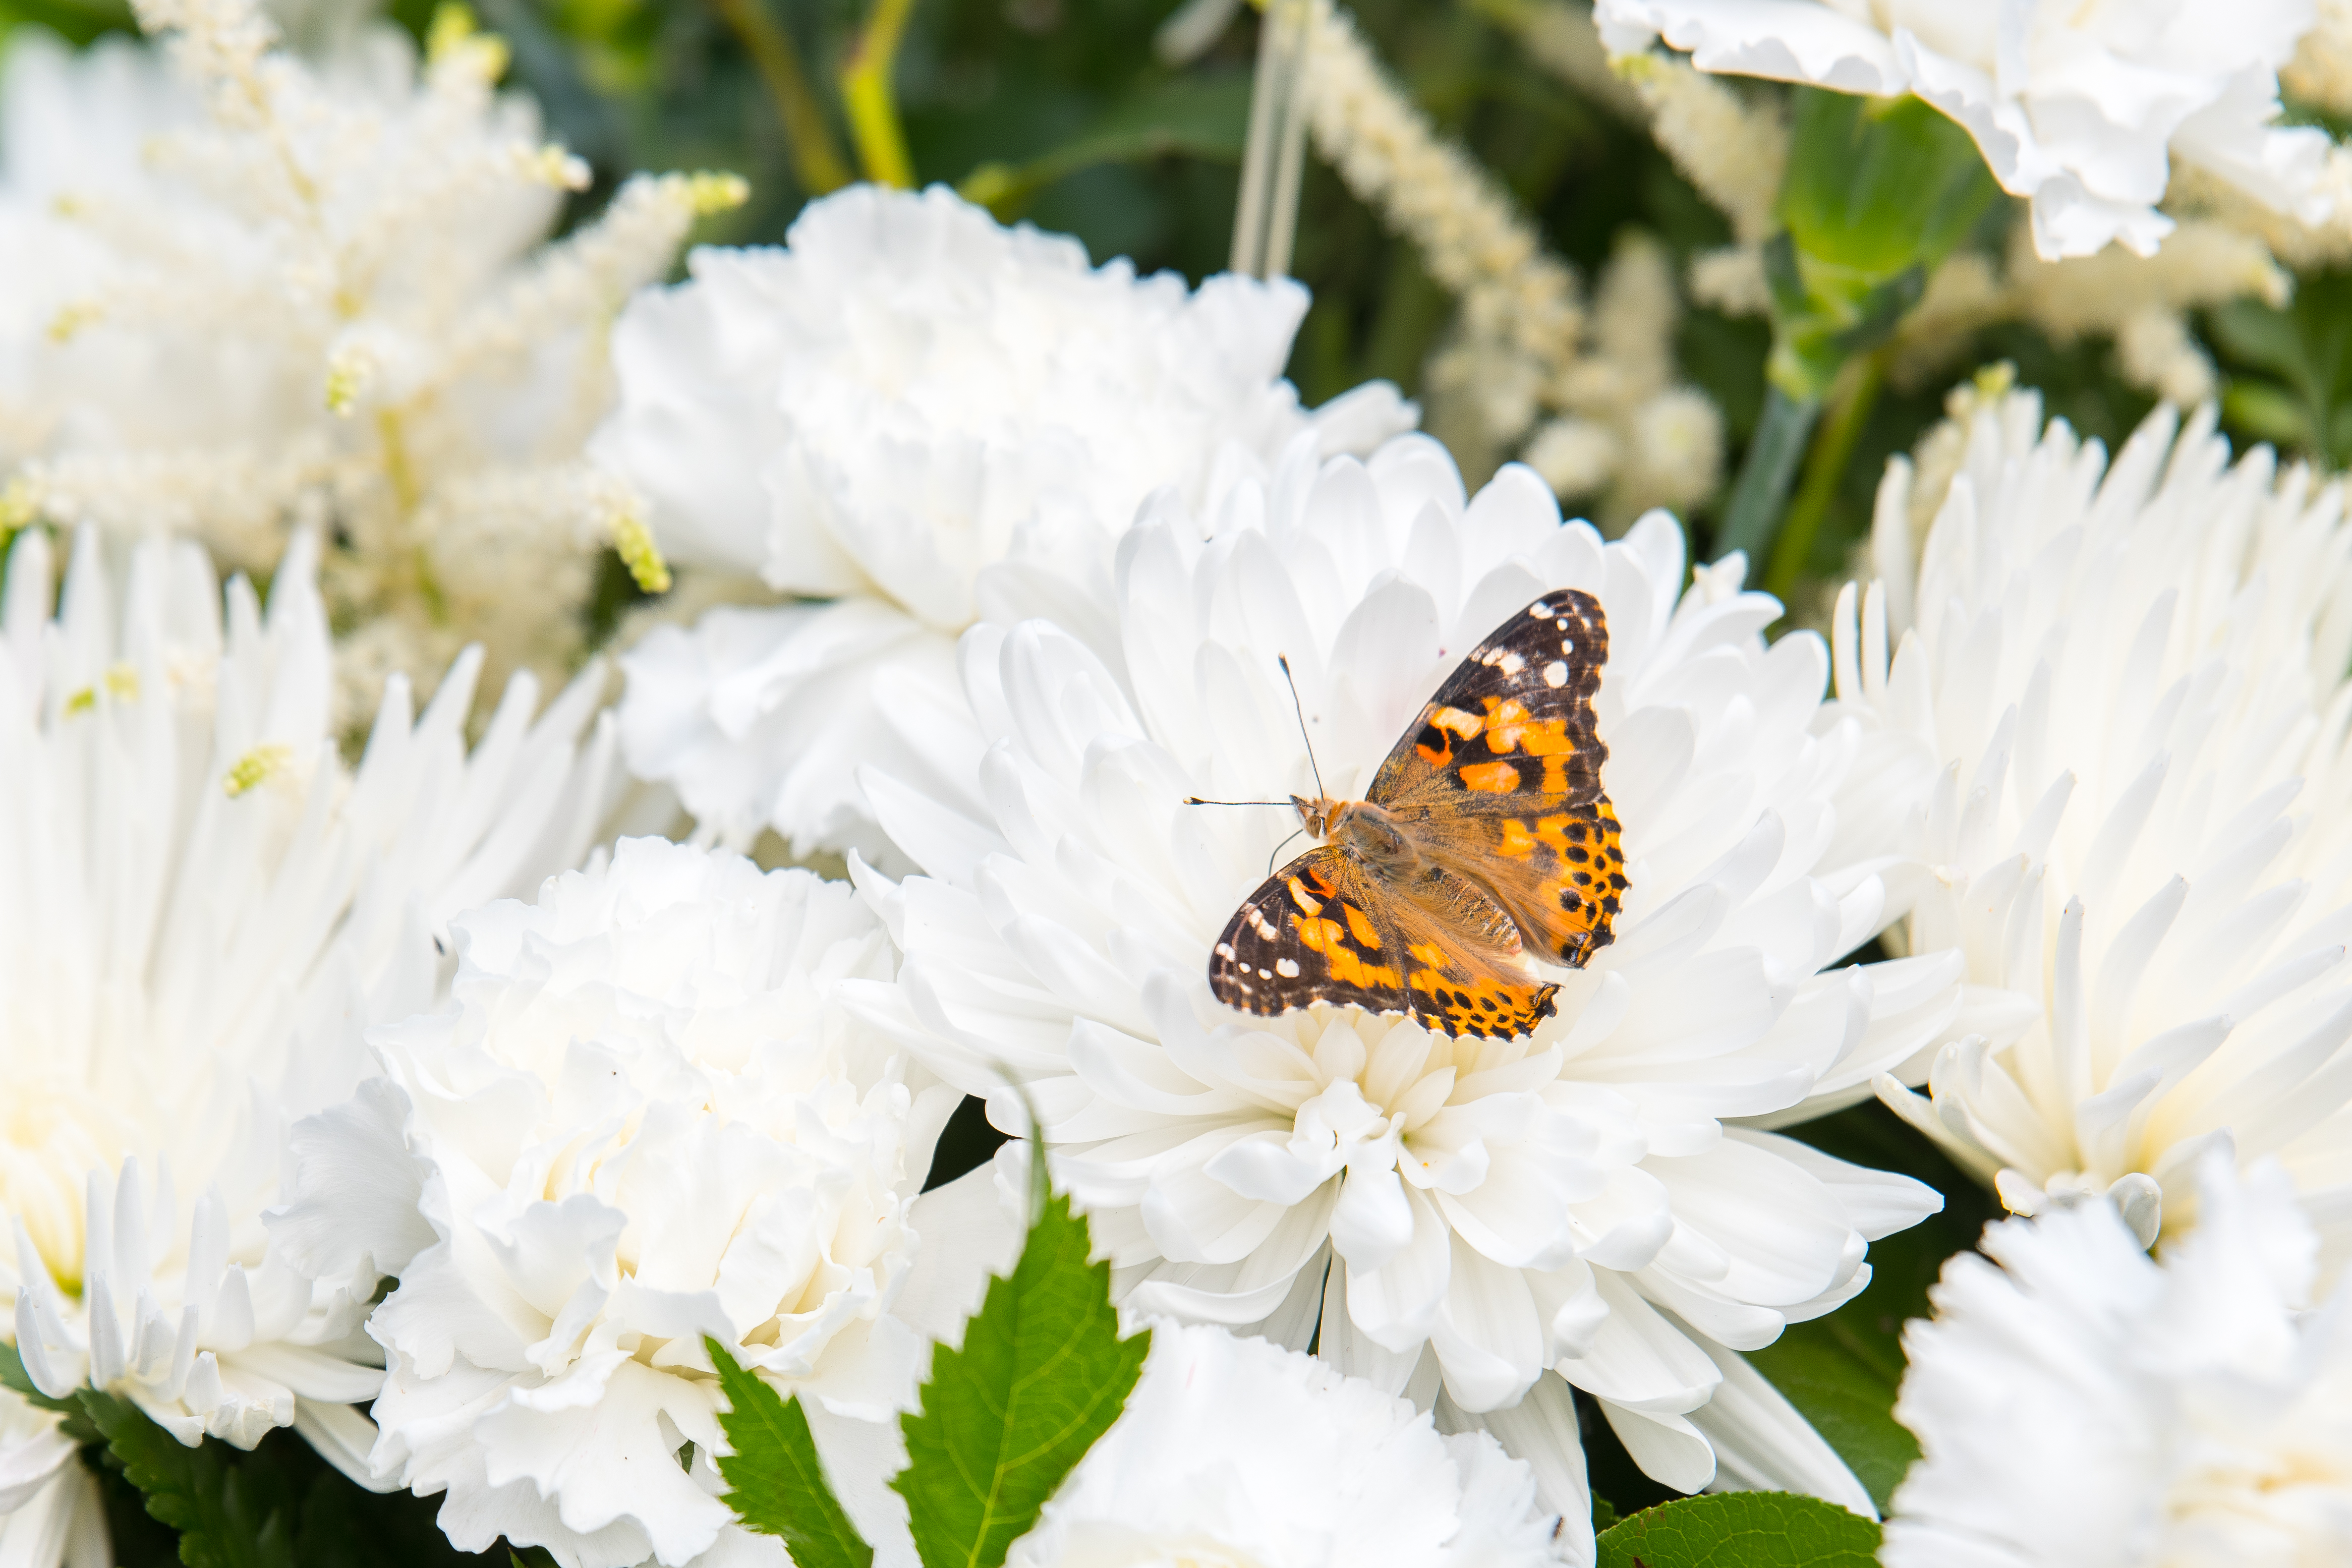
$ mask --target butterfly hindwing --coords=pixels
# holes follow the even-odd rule
[[[1579,590],[1547,593],[1495,630],[1456,668],[1381,767],[1367,798],[1392,814],[1423,853],[1479,882],[1514,919],[1524,939],[1549,961],[1580,967],[1610,940],[1626,885],[1619,825],[1600,779],[1608,750],[1599,736],[1594,700],[1609,652],[1605,616],[1597,600]]]
[[[1409,888],[1382,883],[1357,859],[1333,844],[1301,854],[1259,887],[1236,913],[1213,950],[1210,970],[1213,989],[1223,1004],[1265,1017],[1319,1002],[1383,1013],[1409,1013],[1446,1034],[1504,1037],[1526,1032],[1552,1011],[1555,987],[1534,980],[1516,963],[1518,944],[1512,920],[1476,884],[1434,865],[1426,866]]]

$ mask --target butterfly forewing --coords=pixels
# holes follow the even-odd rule
[[[1476,884],[1439,866],[1426,865],[1409,886],[1382,883],[1340,848],[1327,844],[1291,861],[1244,902],[1213,947],[1210,968],[1213,989],[1224,1004],[1262,1016],[1273,1016],[1319,1001],[1389,1013],[1406,1012],[1451,1035],[1507,1037],[1526,1032],[1553,1011],[1553,986],[1534,980],[1517,965],[1518,937],[1512,921]]]
[[[1482,883],[1516,922],[1524,939],[1548,960],[1580,967],[1608,942],[1626,884],[1617,818],[1601,786],[1607,748],[1600,738],[1594,702],[1609,652],[1606,621],[1598,601],[1579,590],[1549,593],[1496,629],[1457,667],[1381,766],[1367,798],[1398,818],[1423,853]]]

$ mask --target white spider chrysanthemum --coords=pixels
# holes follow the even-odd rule
[[[1318,467],[1311,436],[1293,444],[1269,486],[1241,485],[1204,530],[1166,502],[1121,543],[1116,665],[1047,622],[976,626],[962,643],[963,677],[992,746],[978,771],[982,820],[870,769],[865,783],[884,826],[929,874],[868,885],[908,956],[899,985],[871,1008],[1008,1124],[1020,1115],[1003,1079],[1022,1081],[1134,1309],[1242,1325],[1300,1344],[1321,1312],[1323,1347],[1348,1369],[1486,1418],[1517,1453],[1569,1446],[1546,1474],[1548,1502],[1590,1540],[1563,1377],[1598,1396],[1639,1460],[1682,1489],[1743,1480],[1743,1453],[1779,1454],[1777,1479],[1869,1506],[1841,1466],[1736,1354],[1863,1288],[1864,1243],[1937,1207],[1918,1184],[1841,1165],[1772,1134],[1723,1124],[1859,1095],[1872,1072],[1908,1059],[1958,1008],[1956,957],[1822,970],[1877,928],[1883,893],[1829,803],[1859,737],[1853,725],[1819,723],[1829,658],[1817,637],[1760,638],[1780,606],[1738,590],[1738,565],[1706,570],[1686,594],[1680,529],[1654,513],[1618,544],[1561,518],[1542,481],[1514,465],[1470,501],[1448,455],[1422,436]],[[1205,978],[1213,945],[1295,821],[1289,810],[1187,807],[1188,794],[1257,800],[1316,787],[1277,656],[1295,670],[1324,781],[1340,797],[1360,791],[1420,706],[1482,636],[1546,591],[1574,586],[1599,597],[1611,640],[1598,716],[1631,883],[1614,941],[1583,971],[1559,971],[1558,1016],[1513,1040],[1449,1040],[1397,1018],[1326,1008],[1250,1020],[1214,1004]]]
[[[1047,1502],[1037,1526],[1011,1547],[1008,1568],[1135,1568],[1146,1564],[1262,1568],[1549,1568],[1555,1519],[1538,1509],[1534,1476],[1484,1433],[1441,1436],[1426,1412],[1314,1357],[1208,1326],[1155,1325],[1150,1356],[1119,1417]]]
[[[1093,269],[1077,241],[997,222],[942,187],[917,194],[861,186],[810,205],[779,249],[696,251],[688,284],[639,295],[614,333],[622,406],[597,438],[595,455],[650,501],[650,524],[671,559],[757,576],[780,593],[831,602],[713,611],[694,630],[658,630],[625,660],[624,748],[634,771],[670,782],[707,831],[740,846],[772,826],[800,852],[878,843],[852,778],[856,765],[885,760],[953,789],[971,766],[944,732],[969,731],[954,677],[953,638],[981,615],[1043,614],[1090,632],[1108,627],[1111,545],[1150,492],[1169,485],[1197,505],[1312,424],[1334,449],[1360,449],[1411,425],[1412,410],[1379,382],[1307,415],[1281,372],[1307,300],[1297,285],[1221,276],[1192,292],[1172,274],[1139,278],[1123,260]]]
[[[2003,188],[2031,199],[2035,245],[2043,257],[2092,255],[2114,240],[2150,254],[2173,224],[2158,210],[2177,158],[2308,223],[2326,218],[2334,202],[2326,183],[2330,142],[2325,131],[2280,126],[2277,71],[2315,20],[2312,0],[2102,0],[1986,5],[1978,0],[1598,0],[1595,13],[1613,47],[1637,50],[1661,36],[1704,69],[1786,79],[1850,93],[1915,93],[1967,129]]]
[[[79,57],[44,37],[12,37],[0,99],[0,228],[12,269],[0,324],[0,525],[37,517],[136,535],[160,526],[196,535],[229,565],[267,570],[299,520],[332,522],[323,582],[339,621],[366,619],[378,661],[421,677],[470,639],[487,643],[494,673],[524,663],[546,674],[576,660],[596,551],[628,519],[581,463],[581,447],[611,400],[604,330],[631,290],[667,269],[695,215],[740,198],[740,181],[643,176],[625,184],[602,216],[557,243],[541,244],[587,167],[543,141],[530,103],[494,90],[506,51],[445,12],[423,63],[396,27],[360,28],[331,60],[308,63],[273,47],[272,27],[250,0],[142,0],[136,14],[158,45],[110,40]],[[367,661],[341,665],[340,720],[363,725],[384,672]]]
[[[550,880],[534,904],[493,903],[453,923],[458,966],[447,1008],[370,1034],[385,1071],[350,1103],[298,1128],[299,1197],[274,1224],[317,1271],[364,1289],[378,1270],[400,1277],[368,1324],[388,1353],[375,1473],[425,1495],[446,1491],[439,1523],[461,1551],[484,1550],[497,1538],[549,1547],[566,1568],[785,1562],[781,1544],[735,1524],[712,1458],[722,1407],[704,1335],[803,1401],[823,1440],[842,1422],[879,1422],[910,1403],[921,1336],[889,1312],[917,1252],[909,1209],[956,1092],[903,1067],[903,1052],[838,1005],[845,980],[887,981],[896,960],[882,927],[848,885],[656,839],[628,839],[605,866]]]
[[[1908,1367],[1895,1414],[1919,1437],[1923,1455],[1896,1492],[1881,1556],[1887,1568],[2230,1568],[2262,1563],[2315,1568],[2352,1559],[2352,1286],[2313,1308],[2317,1242],[2282,1172],[2263,1165],[2242,1176],[2219,1151],[2203,1162],[2200,1225],[2157,1263],[2106,1204],[2092,1202],[1988,1228],[1982,1251],[1956,1256],[1931,1293],[1937,1316],[1906,1328]]]
[[[37,1387],[58,1397],[86,1381],[133,1400],[184,1443],[215,1437],[246,1448],[290,1423],[336,1462],[362,1475],[372,1431],[349,1405],[374,1395],[378,1357],[358,1331],[366,1299],[309,1284],[265,1239],[261,1214],[278,1197],[287,1125],[350,1093],[366,1069],[362,1027],[430,1004],[436,981],[436,931],[451,914],[577,860],[604,809],[615,747],[608,721],[580,745],[603,681],[593,671],[534,722],[535,682],[519,675],[470,758],[462,729],[480,660],[472,653],[444,680],[442,698],[413,723],[405,683],[394,683],[358,768],[339,760],[327,713],[333,670],[307,535],[280,562],[267,617],[241,578],[222,596],[197,546],[151,544],[135,550],[119,596],[85,533],[54,621],[47,538],[35,530],[11,549],[0,622],[0,1325]],[[37,1567],[104,1547],[103,1522],[51,1416],[29,1416],[0,1390],[5,1552]],[[78,1496],[85,1533],[59,1544],[51,1514]]]
[[[2233,464],[2207,412],[2179,432],[2171,411],[2155,413],[2111,462],[2022,393],[1979,402],[1967,417],[1965,455],[1913,571],[1907,464],[1882,486],[1874,546],[1882,586],[1840,599],[1835,634],[1839,694],[1883,726],[1853,787],[1887,812],[1909,812],[1908,871],[1888,876],[1916,949],[1958,947],[1989,1003],[1935,1055],[1927,1101],[1888,1082],[1882,1092],[2023,1214],[2070,1195],[2111,1191],[2145,1243],[2190,1220],[2198,1151],[2231,1134],[2242,1157],[2277,1156],[2315,1207],[2334,1268],[2352,1237],[2340,1215],[2352,1186],[2346,1133],[2352,1128],[2352,998],[2341,963],[2352,928],[2352,874],[2346,870],[2347,724],[2352,716],[2352,531],[2343,523],[2343,491],[2299,469],[2281,476],[2267,448]]]

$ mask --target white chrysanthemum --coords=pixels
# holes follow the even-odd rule
[[[596,439],[597,458],[649,499],[651,526],[673,560],[759,575],[774,591],[831,603],[716,613],[695,629],[658,631],[629,657],[623,743],[635,772],[672,782],[704,827],[740,845],[772,825],[797,852],[878,844],[851,776],[861,762],[931,768],[946,786],[965,780],[975,757],[954,756],[931,709],[958,708],[952,639],[979,616],[1036,613],[1087,627],[1108,622],[1110,546],[1149,493],[1168,485],[1196,505],[1314,424],[1336,448],[1361,448],[1410,425],[1412,411],[1379,382],[1310,417],[1280,375],[1307,299],[1297,285],[1221,276],[1192,292],[1172,274],[1139,278],[1124,260],[1093,269],[1077,241],[997,222],[942,187],[917,194],[861,186],[810,205],[778,249],[696,251],[688,284],[639,295],[614,332],[622,407]]]
[[[1862,1289],[1864,1243],[1935,1208],[1934,1194],[1727,1122],[1865,1095],[1868,1077],[1931,1040],[1958,1005],[1954,956],[1822,971],[1877,928],[1883,895],[1830,806],[1860,736],[1821,716],[1828,653],[1811,634],[1762,642],[1779,605],[1738,590],[1738,564],[1705,570],[1686,594],[1680,529],[1657,514],[1610,546],[1586,524],[1566,526],[1541,480],[1511,465],[1473,501],[1441,446],[1407,436],[1371,458],[1318,464],[1310,437],[1294,445],[1269,486],[1240,486],[1205,531],[1171,504],[1146,517],[1121,544],[1116,665],[1049,623],[976,626],[962,643],[964,680],[992,745],[978,772],[982,821],[869,769],[866,787],[887,830],[929,874],[869,887],[909,957],[899,987],[871,1003],[948,1077],[1019,1119],[1005,1077],[1024,1082],[1131,1306],[1304,1340],[1321,1312],[1324,1347],[1352,1371],[1483,1414],[1540,1396],[1513,1448],[1573,1442],[1563,1377],[1600,1396],[1639,1460],[1684,1490],[1738,1480],[1748,1420],[1771,1431],[1784,1479],[1868,1507],[1860,1489],[1736,1355]],[[1406,1020],[1325,1007],[1263,1021],[1216,1006],[1205,980],[1212,945],[1297,821],[1289,810],[1186,807],[1187,794],[1255,800],[1316,788],[1277,656],[1296,671],[1325,784],[1357,793],[1416,711],[1479,638],[1549,588],[1597,594],[1612,640],[1598,715],[1631,883],[1614,942],[1583,972],[1559,971],[1559,1016],[1514,1041],[1448,1040]],[[1579,1532],[1582,1502],[1549,1495]]]
[[[1046,1504],[1037,1527],[1011,1547],[1008,1568],[1549,1568],[1555,1519],[1538,1509],[1534,1476],[1483,1432],[1444,1437],[1412,1405],[1311,1356],[1214,1328],[1161,1323],[1154,1327],[1151,1352],[1121,1415]]]
[[[810,1415],[878,1421],[910,1401],[920,1337],[888,1312],[916,1251],[908,1209],[956,1092],[911,1089],[894,1047],[838,1006],[837,988],[849,978],[887,981],[895,962],[886,934],[847,885],[654,839],[622,840],[609,865],[549,881],[535,904],[494,903],[453,923],[459,966],[447,1008],[371,1033],[385,1071],[349,1103],[297,1129],[299,1196],[274,1226],[320,1274],[400,1277],[368,1324],[391,1356],[376,1417],[375,1472],[424,1494],[446,1490],[440,1524],[460,1549],[543,1543],[568,1567],[785,1561],[780,1545],[734,1525],[712,1458],[721,1407],[704,1335],[811,1406]]]
[[[1967,416],[1966,453],[1912,572],[1908,465],[1897,464],[1881,491],[1875,548],[1883,586],[1840,600],[1836,629],[1839,694],[1883,725],[1853,798],[1908,817],[1907,867],[1888,879],[1915,950],[1959,948],[1986,1002],[1933,1058],[1929,1103],[1887,1082],[1886,1097],[2025,1214],[2054,1197],[2112,1190],[2144,1241],[2189,1220],[2197,1153],[2232,1133],[2242,1157],[2277,1156],[2315,1207],[2335,1266],[2352,1237],[2339,1215],[2352,1191],[2352,1082],[2340,1050],[2352,1033],[2352,997],[2340,967],[2352,929],[2352,871],[2347,871],[2346,725],[2352,719],[2352,531],[2342,522],[2343,492],[2258,450],[2233,465],[2208,411],[2176,436],[2177,416],[2159,409],[2115,457],[2042,416],[2037,396],[1980,402]]]
[[[2263,1165],[2242,1178],[2220,1152],[2203,1162],[2201,1222],[2158,1264],[2105,1203],[2094,1201],[1988,1228],[1982,1250],[1951,1259],[1932,1295],[1937,1315],[1906,1328],[1907,1370],[1895,1414],[1919,1437],[1923,1455],[1896,1493],[1881,1557],[1889,1568],[2226,1568],[2263,1563],[2314,1568],[2352,1561],[2352,1300],[2343,1290],[2311,1312],[2316,1241],[2282,1172]]]
[[[2333,205],[2325,180],[2330,141],[2324,131],[2279,126],[2278,70],[2315,20],[2312,0],[2100,0],[1990,5],[1975,0],[1598,0],[1595,12],[1613,48],[1638,50],[1661,35],[1703,69],[1787,79],[1850,93],[1915,93],[1967,129],[2004,189],[2031,200],[2035,245],[2043,257],[2091,255],[2114,240],[2148,255],[2173,225],[2159,211],[2175,159],[2217,176],[2276,209],[2316,223]]]
[[[362,27],[329,61],[308,63],[274,47],[270,25],[249,0],[141,0],[138,17],[165,46],[110,40],[79,57],[42,36],[12,37],[0,97],[0,234],[11,260],[0,329],[0,525],[37,517],[138,535],[159,527],[194,533],[232,565],[268,570],[298,519],[332,521],[324,582],[341,622],[366,619],[415,676],[440,667],[468,637],[487,643],[494,671],[524,663],[548,673],[575,660],[596,550],[627,518],[587,476],[580,449],[611,400],[604,330],[630,290],[666,270],[695,214],[740,197],[740,182],[674,176],[633,179],[595,223],[544,246],[566,191],[586,183],[586,166],[542,141],[531,104],[494,91],[505,49],[446,16],[423,62],[398,28]],[[339,718],[363,725],[376,694],[346,689]]]
[[[192,544],[142,546],[118,594],[86,533],[55,617],[47,539],[35,530],[10,551],[0,632],[0,1324],[37,1387],[59,1396],[86,1380],[131,1399],[187,1444],[210,1435],[244,1447],[290,1423],[345,1468],[362,1473],[372,1430],[348,1406],[376,1392],[378,1356],[357,1330],[366,1300],[305,1281],[265,1239],[261,1214],[278,1197],[287,1125],[349,1094],[367,1069],[361,1028],[430,1003],[436,980],[436,933],[453,912],[535,880],[583,852],[606,796],[614,744],[607,722],[581,757],[578,742],[603,681],[594,671],[534,722],[535,683],[519,676],[470,758],[462,733],[480,657],[472,653],[444,680],[441,700],[413,723],[404,683],[394,684],[359,768],[341,763],[328,720],[331,653],[307,537],[280,563],[267,617],[241,578],[222,597],[202,551]],[[37,1473],[73,1494],[69,1447],[19,1411],[0,1440],[9,1560],[46,1565],[71,1546],[16,1558],[21,1514],[66,1506],[25,1490]]]

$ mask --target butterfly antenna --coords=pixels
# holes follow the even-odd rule
[[[1299,837],[1303,835],[1307,830],[1303,827],[1293,832],[1278,843],[1270,853],[1267,863],[1267,875],[1272,876],[1275,864],[1284,848]]]
[[[1288,800],[1244,800],[1239,801],[1210,800],[1198,797],[1187,796],[1182,803],[1189,805],[1226,806],[1271,806],[1290,807],[1295,803]]]
[[[1328,798],[1328,792],[1320,778],[1319,766],[1316,758],[1303,710],[1303,703],[1297,692],[1294,676],[1286,655],[1278,655],[1278,663],[1291,691],[1303,740],[1306,744],[1319,798]]]

